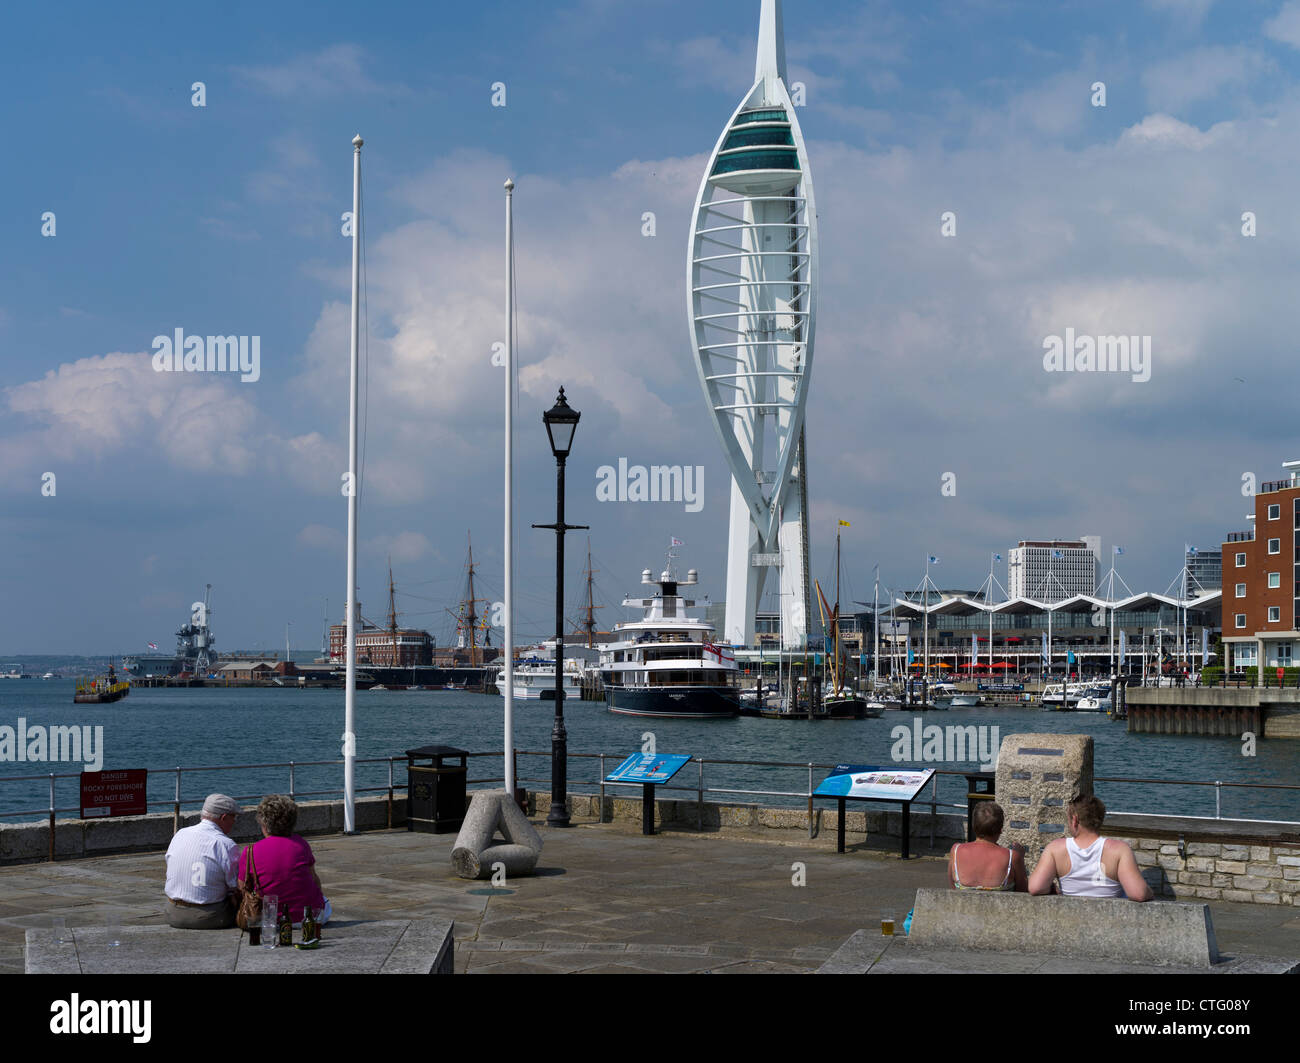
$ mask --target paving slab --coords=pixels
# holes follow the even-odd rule
[[[920,888],[946,888],[945,849],[903,861],[894,853],[869,849],[837,855],[833,830],[811,840],[792,832],[777,838],[732,829],[699,834],[678,829],[648,838],[639,835],[639,822],[597,824],[591,821],[563,830],[544,830],[546,865],[535,876],[511,878],[505,892],[454,877],[449,859],[455,837],[394,830],[312,837],[317,867],[338,921],[455,920],[457,972],[710,971],[737,973],[813,971],[859,929],[880,939],[879,921],[889,914],[900,924]],[[22,970],[14,958],[29,930],[47,930],[50,916],[63,915],[76,930],[119,917],[124,931],[162,924],[163,853],[149,852],[0,867],[0,971]],[[1210,903],[1220,951],[1225,956],[1285,957],[1295,952],[1296,907]],[[804,886],[792,885],[792,863],[805,864]],[[59,895],[49,889],[70,883],[94,886]],[[695,946],[696,954],[669,950]],[[570,951],[546,947],[562,942]]]

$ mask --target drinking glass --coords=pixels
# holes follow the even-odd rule
[[[277,948],[277,923],[279,908],[279,900],[278,895],[264,895],[263,898],[261,927],[262,931],[262,948]]]
[[[121,919],[120,915],[110,915],[105,918],[105,939],[104,944],[109,947],[115,947],[120,946]]]
[[[894,916],[891,914],[882,915],[881,924],[882,935],[887,936],[893,936],[895,931]]]
[[[51,919],[51,927],[54,933],[54,943],[60,945],[70,943],[71,939],[66,926],[66,917],[60,916],[53,916]]]

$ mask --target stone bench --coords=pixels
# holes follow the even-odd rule
[[[26,930],[25,972],[29,974],[132,974],[224,973],[231,974],[452,974],[454,969],[454,923],[434,920],[384,920],[376,921],[332,921],[327,924],[318,950],[252,947],[239,930],[185,930],[162,926],[124,926],[113,930],[120,945],[109,946],[109,931],[103,927],[69,928],[62,933],[71,940],[59,945],[55,929],[39,928]]]
[[[1123,899],[1102,899],[991,892],[921,889],[916,894],[910,935],[890,938],[862,929],[850,937],[818,973],[998,972],[1045,973],[1176,970],[1182,972],[1250,973],[1287,972],[1297,969],[1297,961],[1243,956],[1220,957],[1208,905],[1168,902],[1137,903]]]
[[[1127,963],[1209,968],[1219,959],[1210,911],[1206,904],[1163,902],[1139,903],[1123,899],[1040,896],[1016,893],[923,889],[917,891],[909,943],[921,948],[1007,950]]]

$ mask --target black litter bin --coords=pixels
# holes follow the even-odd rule
[[[407,831],[446,833],[459,830],[465,816],[467,783],[467,751],[442,745],[431,745],[405,751],[408,761]],[[459,764],[446,762],[459,758]]]
[[[973,815],[977,802],[987,800],[995,800],[995,794],[996,772],[979,772],[964,774],[968,784],[968,808],[967,841],[975,841],[973,822]]]

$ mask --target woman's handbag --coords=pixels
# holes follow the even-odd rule
[[[245,848],[247,870],[244,883],[241,889],[236,921],[237,926],[242,930],[247,930],[250,926],[259,925],[262,919],[263,898],[257,880],[253,857],[253,847],[249,846]]]

